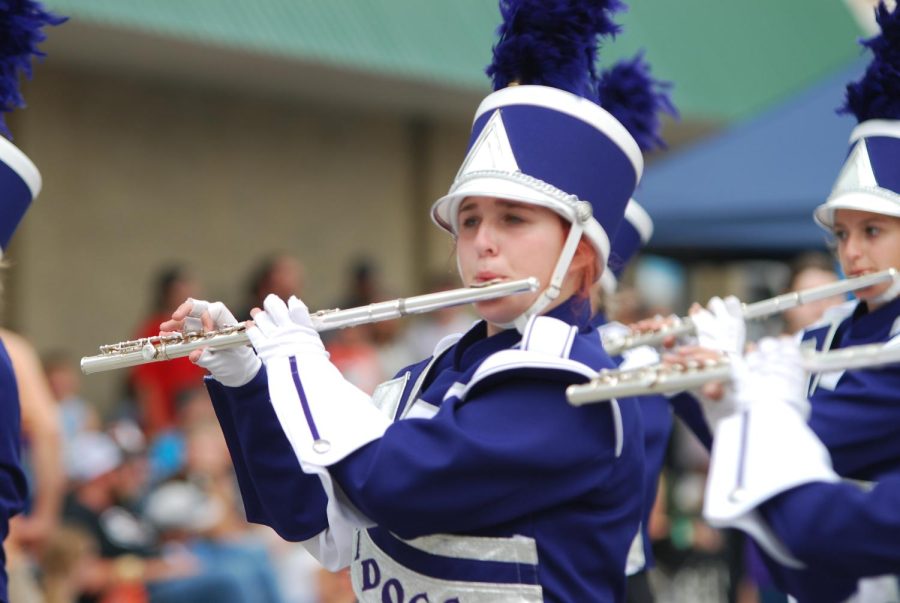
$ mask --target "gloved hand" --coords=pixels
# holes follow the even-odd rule
[[[329,357],[318,333],[314,328],[306,305],[293,295],[286,306],[282,300],[274,295],[269,295],[264,301],[265,311],[257,313],[254,317],[255,328],[251,328],[248,333],[259,357],[267,366],[272,359],[294,356],[321,356],[326,362]]]
[[[746,329],[741,302],[735,296],[728,296],[724,300],[718,297],[711,298],[706,308],[697,309],[691,313],[691,318],[696,328],[698,346],[719,351],[731,356],[743,354],[746,335]]]
[[[225,386],[238,387],[250,382],[260,369],[261,362],[250,346],[242,346],[217,350],[206,348],[200,353],[193,352],[190,357],[192,361],[208,370],[211,376]],[[207,328],[217,329],[237,325],[237,321],[229,309],[221,302],[210,302],[190,298],[173,314],[173,318],[183,317],[183,332],[202,331],[205,324]],[[161,326],[169,325],[170,321]]]
[[[347,381],[330,361],[319,336],[313,327],[305,303],[292,296],[287,305],[276,295],[269,295],[264,301],[265,311],[253,315],[255,326],[248,330],[251,341],[267,370],[270,399],[283,429],[306,473],[318,473],[317,468],[330,466],[358,448],[380,437],[391,422],[371,403],[370,397]]]
[[[802,365],[802,356],[799,343],[791,338],[777,338],[767,337],[759,341],[757,349],[747,354],[744,361],[732,364],[732,382],[738,406],[744,408],[759,404],[787,404],[804,420],[808,419],[810,412],[810,405],[806,395],[807,374]]]

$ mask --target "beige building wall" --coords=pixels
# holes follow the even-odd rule
[[[376,263],[386,289],[403,295],[419,293],[426,274],[454,270],[450,240],[431,224],[426,211],[434,198],[445,192],[465,149],[468,123],[418,123],[404,115],[354,111],[318,104],[237,93],[57,68],[47,62],[24,91],[29,105],[10,121],[18,143],[35,162],[44,176],[44,189],[15,236],[8,256],[14,264],[7,275],[5,323],[31,338],[40,350],[64,348],[78,357],[95,353],[97,345],[128,339],[150,306],[150,282],[161,265],[185,261],[201,278],[207,297],[242,307],[244,282],[255,263],[272,251],[283,250],[296,255],[307,266],[306,300],[312,309],[333,305],[344,289],[346,267],[356,258],[364,255]],[[112,403],[126,374],[120,371],[85,377],[85,395],[103,406]]]

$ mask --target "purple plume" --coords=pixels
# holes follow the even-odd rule
[[[859,122],[871,119],[900,119],[900,10],[896,9],[891,13],[882,0],[876,10],[876,19],[881,29],[881,33],[873,38],[861,41],[862,45],[870,49],[873,54],[873,58],[861,80],[847,85],[846,104],[839,109],[839,113],[852,113]]]
[[[648,151],[654,148],[665,148],[665,144],[660,135],[661,127],[661,115],[665,113],[677,118],[678,113],[668,93],[672,86],[670,82],[658,81],[651,77],[649,66],[644,60],[642,51],[632,59],[623,59],[602,73],[597,88],[599,104],[624,125],[643,151]]]
[[[0,0],[0,104],[0,134],[12,138],[2,114],[25,105],[18,86],[20,72],[30,78],[32,73],[31,60],[33,56],[41,57],[45,54],[37,49],[38,44],[44,41],[46,37],[41,28],[46,25],[59,25],[67,19],[46,12],[40,4],[31,0]]]
[[[493,49],[493,60],[485,72],[492,78],[494,90],[499,90],[513,83],[545,85],[565,90],[584,97],[592,96],[596,75],[595,64],[600,36],[611,36],[619,32],[619,26],[612,21],[612,15],[625,7],[619,0],[500,0],[500,10],[503,20],[498,30],[499,40]]]

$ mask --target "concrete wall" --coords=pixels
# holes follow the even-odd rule
[[[19,146],[35,161],[43,175],[44,189],[15,236],[7,255],[13,264],[6,276],[4,323],[30,337],[39,350],[64,347],[78,357],[94,354],[97,345],[127,339],[150,307],[150,281],[161,264],[184,260],[200,275],[207,296],[241,307],[246,276],[260,257],[279,249],[296,255],[307,267],[306,297],[311,309],[334,304],[343,291],[346,267],[355,257],[368,256],[378,265],[386,288],[404,295],[422,292],[424,274],[454,269],[450,240],[429,222],[427,207],[448,187],[466,145],[468,123],[420,122],[403,115],[361,112],[234,91],[230,92],[44,65],[24,90],[29,105],[9,120]],[[105,406],[116,396],[124,372],[85,377],[86,396]]]

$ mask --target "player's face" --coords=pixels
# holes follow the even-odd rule
[[[844,272],[848,278],[893,268],[900,268],[900,218],[876,213],[846,209],[837,209],[835,215],[833,233],[837,243],[838,256]],[[885,283],[854,292],[858,298],[871,302],[888,289],[891,283]]]
[[[458,216],[457,257],[462,280],[468,286],[494,280],[510,281],[534,276],[540,280],[542,287],[547,285],[563,246],[566,233],[559,216],[550,210],[539,206],[489,197],[468,197],[461,203]],[[476,310],[491,325],[510,323],[531,306],[540,292],[519,294],[477,303]],[[567,282],[556,303],[560,303],[572,294],[572,286]],[[489,326],[490,333],[500,330]]]

